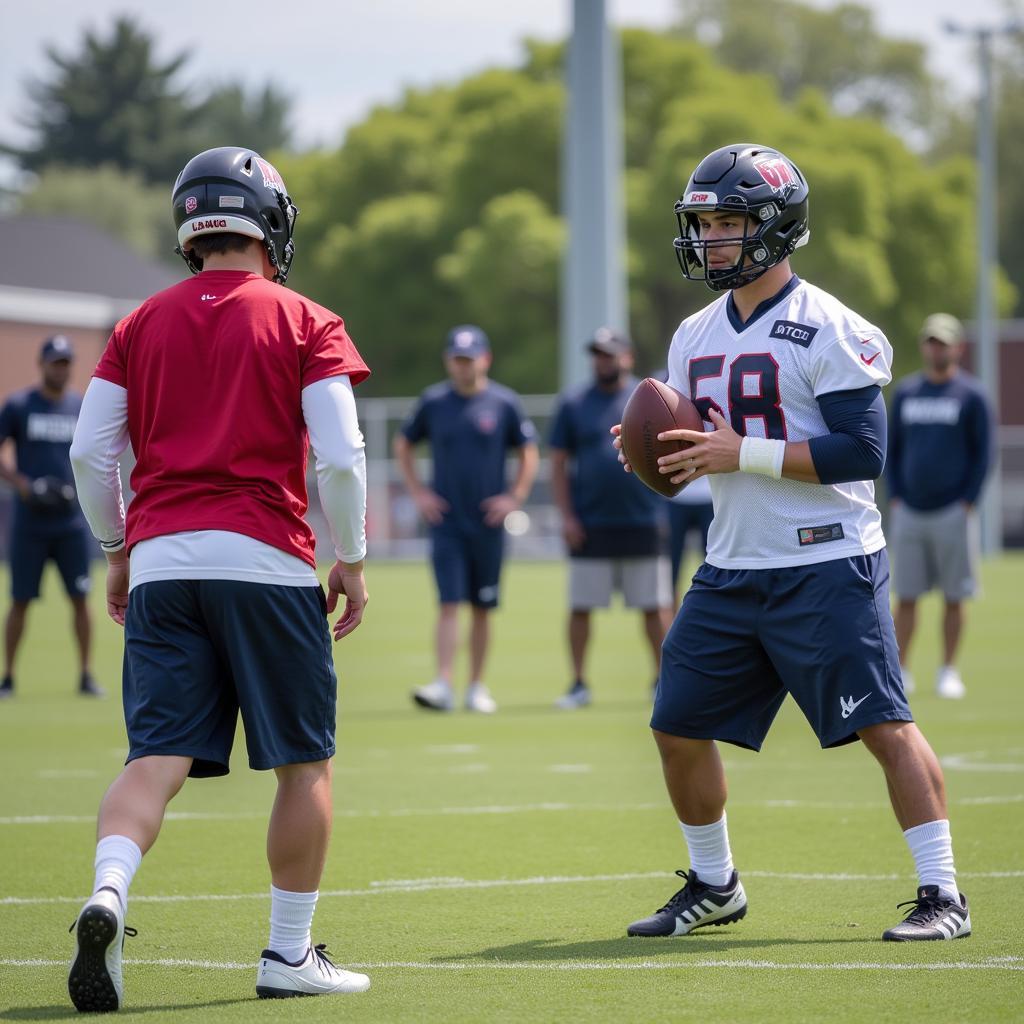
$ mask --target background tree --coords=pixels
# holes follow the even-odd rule
[[[268,150],[288,144],[288,99],[270,84],[251,95],[239,84],[228,82],[211,89],[191,89],[178,82],[188,56],[182,52],[162,62],[156,58],[154,38],[125,16],[115,21],[108,36],[87,30],[77,54],[61,54],[54,48],[47,48],[48,73],[28,85],[29,109],[22,122],[34,134],[29,147],[2,146],[3,151],[15,156],[24,170],[39,172],[48,166],[93,167],[109,164],[166,187],[168,174],[177,171],[193,153],[210,146],[235,143]]]
[[[179,268],[179,257],[175,254],[176,238],[170,215],[170,196],[166,186],[147,186],[136,172],[126,172],[110,164],[94,168],[72,168],[50,165],[43,170],[32,190],[20,196],[16,208],[18,212],[72,216],[100,227],[141,254]]]

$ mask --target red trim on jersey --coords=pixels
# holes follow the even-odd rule
[[[126,389],[129,436],[137,461],[130,480],[134,496],[127,509],[127,547],[160,535],[199,530],[224,530],[249,536],[315,564],[313,532],[304,518],[308,504],[305,477],[309,442],[300,404],[304,387],[331,376],[348,375],[355,386],[370,374],[337,315],[286,288],[245,271],[205,271],[150,298],[116,326],[94,374]]]

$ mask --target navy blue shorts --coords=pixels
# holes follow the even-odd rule
[[[889,566],[885,550],[875,553],[802,566],[761,570],[727,570],[704,564],[698,570],[663,645],[662,663],[651,725],[656,730],[681,737],[718,739],[758,751],[787,692],[792,695],[825,749],[855,741],[857,730],[886,721],[913,721],[903,688],[888,594]]]
[[[84,529],[77,528],[51,537],[35,535],[20,529],[13,530],[11,534],[10,559],[12,600],[19,602],[29,602],[39,597],[41,578],[45,564],[49,559],[55,562],[62,578],[67,595],[72,598],[84,597],[90,590],[88,538]]]
[[[129,741],[128,761],[153,754],[192,757],[191,777],[227,775],[239,711],[244,727],[250,767],[259,770],[326,759],[335,753],[336,682],[323,591],[318,587],[295,587],[226,580],[171,580],[144,583],[131,590],[126,616],[123,673],[123,702]]]
[[[468,603],[481,608],[494,608],[498,605],[500,576],[504,551],[504,529],[487,528],[473,532],[450,532],[434,531],[432,535],[432,561],[440,603]]]

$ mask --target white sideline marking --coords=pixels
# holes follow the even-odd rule
[[[963,753],[946,755],[940,758],[940,764],[946,769],[975,772],[992,773],[1015,773],[1024,772],[1024,763],[997,763],[987,762],[979,759],[987,756],[987,752],[983,751]]]
[[[995,970],[1024,971],[1024,957],[999,957],[973,961],[950,961],[927,963],[840,962],[836,963],[794,962],[790,963],[766,960],[720,959],[699,958],[673,961],[492,961],[448,963],[443,962],[393,961],[345,963],[345,968],[363,970],[385,970],[389,969],[465,971],[480,970],[595,971],[672,970],[702,968],[712,968],[793,971],[849,971],[858,970],[903,971]],[[256,961],[245,963],[165,958],[155,959],[125,958],[123,962],[126,966],[182,967],[216,970],[254,970]],[[67,967],[67,960],[24,959],[0,959],[0,965],[14,967]]]
[[[451,890],[472,890],[619,881],[633,881],[654,879],[669,880],[673,877],[662,871],[607,874],[584,876],[539,876],[523,878],[480,879],[474,880],[457,877],[442,877],[372,881],[368,888],[354,889],[320,890],[320,898],[343,898]],[[780,880],[838,882],[861,881],[892,881],[910,878],[914,876],[894,873],[883,874],[778,872],[751,870],[744,871],[742,877]],[[248,893],[131,895],[132,903],[174,903],[210,901],[268,900],[270,895],[266,892]],[[86,897],[81,896],[30,897],[9,896],[0,898],[0,906],[82,904]],[[958,873],[958,877],[969,879],[1003,879],[1024,877],[1024,870]]]
[[[537,812],[587,811],[620,813],[657,811],[668,813],[669,806],[667,801],[614,804],[551,802],[517,805],[486,805],[431,808],[399,808],[387,810],[336,809],[333,816],[346,819],[529,814]],[[732,806],[779,808],[817,808],[837,810],[875,809],[889,806],[882,802],[854,802],[769,799],[762,801],[732,801]],[[20,815],[0,816],[0,826],[63,824],[94,824],[96,815],[59,815]],[[221,821],[265,819],[270,811],[248,812],[169,811],[164,818],[174,821]],[[953,805],[998,805],[1024,802],[1024,793],[966,798],[950,801]],[[461,770],[476,770],[476,766],[462,765]],[[559,766],[564,770],[570,766]]]

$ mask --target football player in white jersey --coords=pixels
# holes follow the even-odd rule
[[[720,297],[680,325],[669,350],[669,383],[699,405],[706,432],[668,431],[659,437],[693,441],[692,447],[661,459],[661,471],[680,483],[708,475],[716,507],[706,554],[666,639],[652,722],[668,790],[691,856],[684,886],[660,911],[627,927],[633,936],[682,935],[704,925],[732,923],[746,915],[747,900],[730,852],[725,813],[726,780],[715,740],[758,750],[786,694],[792,695],[826,749],[861,739],[883,768],[894,810],[918,870],[919,888],[904,921],[884,932],[884,940],[952,939],[971,933],[967,901],[957,887],[941,767],[913,719],[904,694],[888,593],[889,568],[872,481],[881,474],[885,456],[886,416],[880,388],[890,381],[891,347],[881,331],[832,296],[794,276],[788,258],[809,239],[808,184],[797,167],[776,149],[741,143],[716,150],[700,161],[675,209],[681,233],[674,246],[684,277],[703,282]]]

